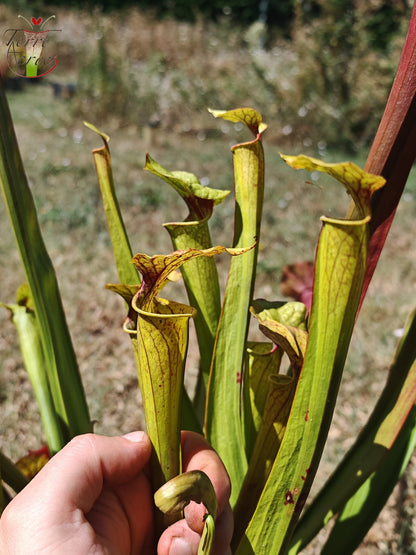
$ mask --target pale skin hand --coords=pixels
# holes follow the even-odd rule
[[[111,438],[90,434],[77,437],[55,456],[16,498],[7,507],[0,520],[0,553],[4,555],[50,554],[69,555],[100,554],[154,554],[153,499],[146,468],[151,452],[151,446],[147,435],[142,432],[135,432],[123,437]],[[209,476],[217,493],[218,505],[214,553],[219,555],[231,553],[229,546],[233,528],[232,513],[229,504],[230,485],[228,476],[219,458],[202,437],[191,432],[182,432],[182,453],[184,470],[201,469]],[[186,518],[169,527],[160,538],[157,549],[157,555],[181,555],[196,554],[203,525],[204,506],[192,503],[185,511]]]

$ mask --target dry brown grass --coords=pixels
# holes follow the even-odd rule
[[[18,137],[39,212],[43,233],[57,272],[67,316],[97,433],[118,434],[143,426],[135,367],[129,341],[120,328],[124,313],[122,302],[103,288],[116,277],[90,152],[100,141],[82,126],[82,117],[75,103],[53,98],[47,83],[10,96]],[[174,85],[170,85],[167,109],[175,125],[173,132],[166,122],[149,137],[141,134],[142,128],[114,117],[92,120],[110,133],[115,175],[119,188],[121,205],[134,250],[150,253],[170,251],[168,234],[159,229],[163,222],[186,216],[186,211],[174,194],[142,170],[146,150],[151,146],[151,155],[169,169],[185,169],[209,180],[211,185],[229,188],[233,184],[229,144],[245,136],[231,125],[213,122],[205,111],[177,110]],[[382,388],[397,339],[392,331],[402,328],[415,299],[416,269],[413,227],[416,188],[414,177],[398,213],[357,325],[329,441],[316,482],[319,486],[354,440]],[[256,294],[271,299],[279,296],[279,275],[283,264],[313,256],[321,214],[342,214],[349,201],[334,187],[321,178],[312,186],[304,181],[309,177],[285,168],[277,152],[291,148],[283,143],[283,123],[273,105],[260,107],[271,129],[265,140],[267,167],[265,214]],[[249,57],[240,34],[226,42],[227,29],[215,29],[200,21],[194,26],[169,21],[156,23],[134,10],[126,16],[103,21],[115,51],[122,57],[128,52],[133,64],[146,63],[157,51],[170,69],[187,68],[187,79],[196,87],[202,77],[212,80],[218,74],[235,72],[235,52],[248,65]],[[14,331],[5,311],[0,312],[0,374],[1,400],[0,448],[15,459],[39,445],[43,435],[30,387],[22,364]],[[415,553],[414,529],[416,481],[416,458],[357,554]],[[70,77],[76,75],[83,58],[94,44],[98,14],[63,12],[58,15],[63,28],[60,47]],[[1,301],[13,302],[16,288],[24,279],[3,205],[0,204],[0,247]],[[233,210],[231,201],[221,206],[213,220],[214,242],[231,242],[230,222]],[[229,107],[235,91],[219,91],[212,87],[213,106],[222,98],[222,107]],[[306,149],[315,154],[320,150],[301,132],[294,153]],[[241,87],[241,105],[253,99],[252,86]],[[198,364],[197,354],[191,350],[187,371],[191,377]],[[322,537],[303,553],[319,553]],[[228,261],[220,259],[221,274],[225,273]],[[0,22],[7,20],[9,14],[0,9]],[[183,295],[182,291],[170,289],[169,296]],[[66,74],[57,72],[56,79],[66,80]],[[117,41],[122,29],[124,41]],[[198,123],[205,132],[198,135]],[[241,84],[236,77],[236,91]]]

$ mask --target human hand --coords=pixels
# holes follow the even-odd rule
[[[151,451],[150,441],[144,432],[135,432],[123,437],[109,438],[92,434],[77,437],[58,453],[8,506],[0,519],[0,553],[7,555],[46,553],[72,554],[81,555],[90,553],[131,554],[150,554],[155,552],[154,543],[153,500],[149,479],[145,470]],[[183,466],[184,470],[200,469],[205,471],[212,481],[218,497],[218,509],[215,553],[228,553],[232,531],[232,514],[228,502],[230,490],[228,476],[218,456],[199,435],[189,432],[182,432]],[[193,503],[185,512],[186,520],[177,522],[166,530],[160,539],[157,551],[158,555],[168,555],[196,553],[202,528],[203,507]]]
[[[230,544],[233,531],[233,516],[229,501],[231,490],[230,480],[226,471],[217,454],[201,435],[191,432],[182,432],[181,440],[182,454],[182,463],[184,471],[201,470],[207,474],[211,481],[216,493],[218,505],[217,510],[215,537],[213,552],[217,555],[226,555],[231,554]],[[184,510],[184,519],[178,521],[167,528],[160,538],[157,551],[158,555],[189,555],[196,554],[204,524],[203,518],[206,511],[204,505],[191,502]]]

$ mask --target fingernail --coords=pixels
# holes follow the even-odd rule
[[[193,551],[191,546],[184,539],[179,537],[176,537],[172,540],[169,551],[169,555],[193,555]]]
[[[144,441],[145,439],[145,432],[141,431],[134,431],[121,436],[128,440],[135,443],[139,443]]]

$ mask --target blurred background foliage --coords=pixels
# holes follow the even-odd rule
[[[401,13],[408,8],[409,0],[272,0],[142,0],[138,1],[128,0],[60,0],[51,0],[34,1],[22,0],[6,0],[4,4],[22,9],[29,7],[33,9],[39,6],[67,7],[76,8],[97,7],[107,12],[126,8],[137,7],[149,11],[157,17],[171,17],[184,21],[195,21],[201,16],[217,22],[225,15],[232,20],[241,24],[249,24],[260,18],[271,26],[286,30],[293,23],[295,10],[300,10],[309,17],[319,18],[328,13],[344,17],[346,10],[358,9],[362,6],[367,6],[369,18],[367,25],[377,42],[384,43],[398,27]]]
[[[156,126],[172,129],[181,122],[182,128],[199,127],[198,114],[208,106],[224,108],[249,104],[280,124],[275,129],[278,141],[303,143],[306,148],[322,146],[356,152],[369,145],[375,133],[395,71],[411,8],[410,0],[233,0],[223,1],[161,0],[81,2],[76,0],[35,2],[6,0],[5,4],[16,13],[57,14],[57,25],[61,27],[60,63],[66,63],[67,75],[77,83],[76,109],[96,121],[111,117],[137,123],[139,127]]]

